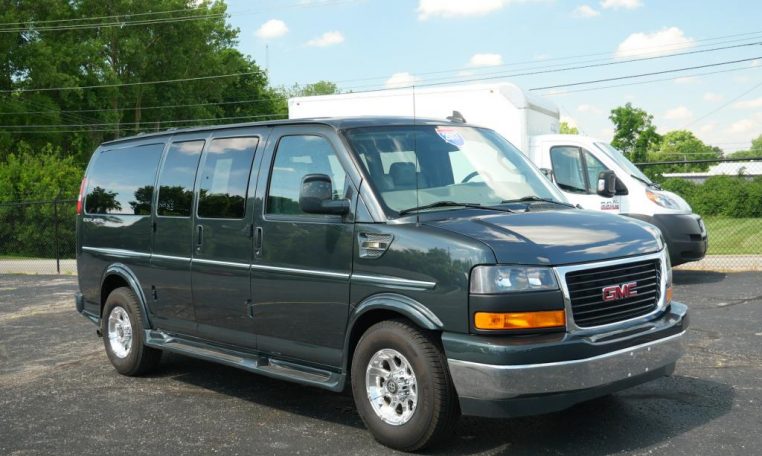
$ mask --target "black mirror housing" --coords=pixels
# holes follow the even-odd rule
[[[333,200],[333,192],[331,179],[327,174],[308,174],[303,176],[299,196],[299,207],[303,212],[311,214],[326,214],[343,215],[349,212],[349,201],[345,199],[339,200]]]
[[[614,171],[609,170],[605,170],[600,172],[598,177],[597,188],[597,194],[603,197],[609,198],[614,196],[617,192],[616,189],[617,177]]]

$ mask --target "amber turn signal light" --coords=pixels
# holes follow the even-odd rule
[[[672,298],[673,290],[671,286],[670,286],[666,288],[665,297],[665,304],[669,304],[671,302]]]
[[[474,324],[476,329],[489,330],[532,329],[542,328],[565,327],[565,313],[562,309],[556,311],[517,312],[507,313],[499,313],[477,312],[474,317]]]

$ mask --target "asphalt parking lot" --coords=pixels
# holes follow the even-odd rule
[[[172,454],[388,454],[392,452],[376,443],[364,429],[349,394],[337,394],[292,384],[177,355],[165,355],[160,370],[151,377],[129,378],[118,375],[109,364],[94,326],[75,312],[72,297],[76,287],[76,277],[0,275],[0,454]],[[762,273],[723,273],[675,271],[675,299],[688,303],[693,315],[687,351],[674,376],[549,415],[509,420],[462,418],[452,440],[431,454],[508,454],[513,455],[560,454],[591,455],[622,454],[723,455],[760,454],[762,446]]]

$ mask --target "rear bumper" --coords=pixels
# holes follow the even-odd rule
[[[479,361],[453,358],[450,354],[463,350],[462,342],[455,342],[444,334],[443,339],[448,356],[449,369],[460,400],[462,412],[467,415],[499,417],[530,415],[560,410],[579,402],[600,396],[672,373],[676,362],[683,353],[682,341],[687,325],[687,307],[674,302],[668,311],[656,321],[616,333],[582,337],[562,336],[560,340],[534,341],[514,337],[510,343],[499,343],[491,345],[483,340],[489,336],[478,337]],[[518,360],[528,361],[533,359],[537,362],[512,362]],[[485,362],[485,354],[493,362]]]
[[[667,244],[670,255],[670,260],[673,266],[702,259],[706,253],[708,245],[708,236],[701,217],[695,214],[656,214],[652,217],[639,214],[625,214],[629,216],[653,224],[661,230]]]

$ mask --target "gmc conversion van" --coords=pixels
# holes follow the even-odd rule
[[[77,224],[77,255],[80,292],[76,296],[76,309],[98,326],[109,359],[118,372],[134,377],[157,367],[163,350],[174,352],[337,392],[351,387],[359,415],[376,440],[399,450],[418,450],[447,436],[460,414],[494,417],[510,417],[550,412],[672,373],[682,352],[681,341],[688,324],[686,305],[672,301],[672,271],[660,230],[639,220],[577,208],[521,153],[494,131],[454,122],[403,118],[347,118],[265,122],[170,131],[125,138],[102,144],[93,155],[80,190]]]

